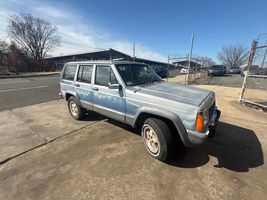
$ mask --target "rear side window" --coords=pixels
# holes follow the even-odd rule
[[[64,70],[63,75],[63,77],[61,78],[72,81],[74,80],[75,73],[76,71],[76,67],[78,66],[74,65],[67,65]]]
[[[91,84],[91,80],[93,68],[93,65],[80,65],[78,74],[77,81]]]
[[[96,66],[96,73],[95,80],[95,84],[104,86],[108,86],[109,83],[116,84],[114,83],[118,83],[118,82],[110,66]]]

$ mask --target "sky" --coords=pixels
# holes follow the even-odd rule
[[[54,56],[65,55],[95,51],[112,48],[131,55],[133,54],[133,43],[135,40],[136,52],[136,56],[143,58],[167,62],[167,56],[180,57],[188,55],[192,32],[195,36],[193,51],[193,55],[198,56],[206,56],[216,60],[217,54],[223,46],[239,43],[249,48],[253,39],[257,37],[258,34],[267,33],[267,0],[261,0],[163,0],[86,0],[59,0],[55,1],[51,0],[0,0],[0,37],[9,41],[7,31],[8,17],[14,14],[25,12],[47,20],[54,24],[58,27],[58,34],[61,38],[61,45],[48,54]]]

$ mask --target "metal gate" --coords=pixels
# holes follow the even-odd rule
[[[263,110],[267,110],[267,55],[266,57],[267,51],[267,34],[260,34],[257,39],[252,42],[248,63],[242,66],[241,67],[242,72],[241,72],[244,77],[243,83],[239,99],[239,103],[245,103],[262,108]]]

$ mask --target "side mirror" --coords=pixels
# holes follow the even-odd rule
[[[111,89],[119,89],[120,88],[120,84],[116,83],[109,83],[109,84],[108,88]]]

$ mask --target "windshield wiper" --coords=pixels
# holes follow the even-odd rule
[[[132,84],[130,85],[133,86],[144,84],[148,83],[150,83],[146,81],[142,82],[140,82]]]
[[[143,88],[139,87],[135,89],[134,92],[135,93],[142,89]]]
[[[158,82],[162,82],[164,80],[160,79],[156,79],[149,81],[152,83]]]

